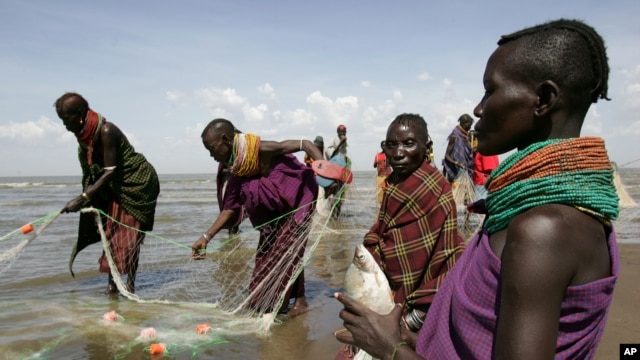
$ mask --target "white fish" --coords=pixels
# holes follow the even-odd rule
[[[369,251],[362,244],[356,245],[353,261],[346,272],[343,286],[346,294],[353,299],[362,303],[374,311],[382,315],[390,314],[394,306],[393,294],[388,281],[385,275]],[[358,350],[353,360],[373,359],[371,356],[362,350]]]

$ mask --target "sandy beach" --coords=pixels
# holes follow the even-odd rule
[[[636,307],[639,299],[638,278],[640,274],[640,244],[619,244],[620,266],[620,275],[615,289],[612,307],[610,311],[607,324],[603,338],[596,354],[596,359],[619,359],[619,344],[624,343],[640,343],[640,312]]]

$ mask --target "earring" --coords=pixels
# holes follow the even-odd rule
[[[80,123],[79,121],[80,125],[83,125],[84,121],[83,119],[80,119]]]

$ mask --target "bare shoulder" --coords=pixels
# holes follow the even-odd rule
[[[505,249],[511,247],[528,253],[531,259],[547,266],[552,266],[570,276],[570,283],[574,285],[581,284],[607,276],[610,272],[610,261],[605,230],[603,224],[593,217],[571,206],[556,204],[546,204],[531,209],[515,217],[509,224]]]
[[[105,135],[110,136],[118,135],[122,132],[121,131],[116,125],[111,122],[108,121],[104,123],[103,124],[100,130],[102,135],[105,136]]]
[[[119,142],[125,136],[119,128],[114,124],[110,122],[105,122],[102,126],[100,130],[100,135],[102,142],[102,147],[108,148],[115,147]]]

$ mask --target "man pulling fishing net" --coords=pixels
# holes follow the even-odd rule
[[[246,301],[248,307],[259,313],[270,313],[276,311],[292,317],[308,310],[304,287],[303,256],[317,197],[318,187],[313,170],[300,162],[291,153],[304,150],[314,159],[322,159],[322,152],[309,140],[262,141],[258,135],[240,133],[228,119],[214,119],[206,126],[201,135],[204,146],[215,160],[229,166],[231,174],[228,181],[222,211],[210,227],[192,246],[192,258],[204,260],[208,242],[236,216],[243,206],[253,226],[259,227],[260,237],[255,258],[255,265],[249,287],[250,292]],[[289,300],[295,301],[289,310]]]
[[[100,114],[90,109],[87,101],[78,93],[65,93],[55,103],[56,111],[67,130],[75,134],[79,143],[78,156],[82,170],[82,194],[69,201],[62,210],[62,213],[79,211],[83,207],[92,206],[108,214],[110,218],[103,218],[103,224],[117,270],[121,274],[127,274],[127,291],[133,294],[138,263],[140,248],[145,236],[145,231],[152,231],[156,204],[160,189],[159,180],[154,168],[141,153],[137,153],[123,132],[114,124],[108,121]],[[70,269],[77,254],[88,245],[99,242],[100,238],[94,216],[90,214],[81,214],[80,219],[78,239],[72,253],[69,265]],[[119,293],[104,251],[99,261],[101,273],[109,273],[108,294],[115,294]]]

